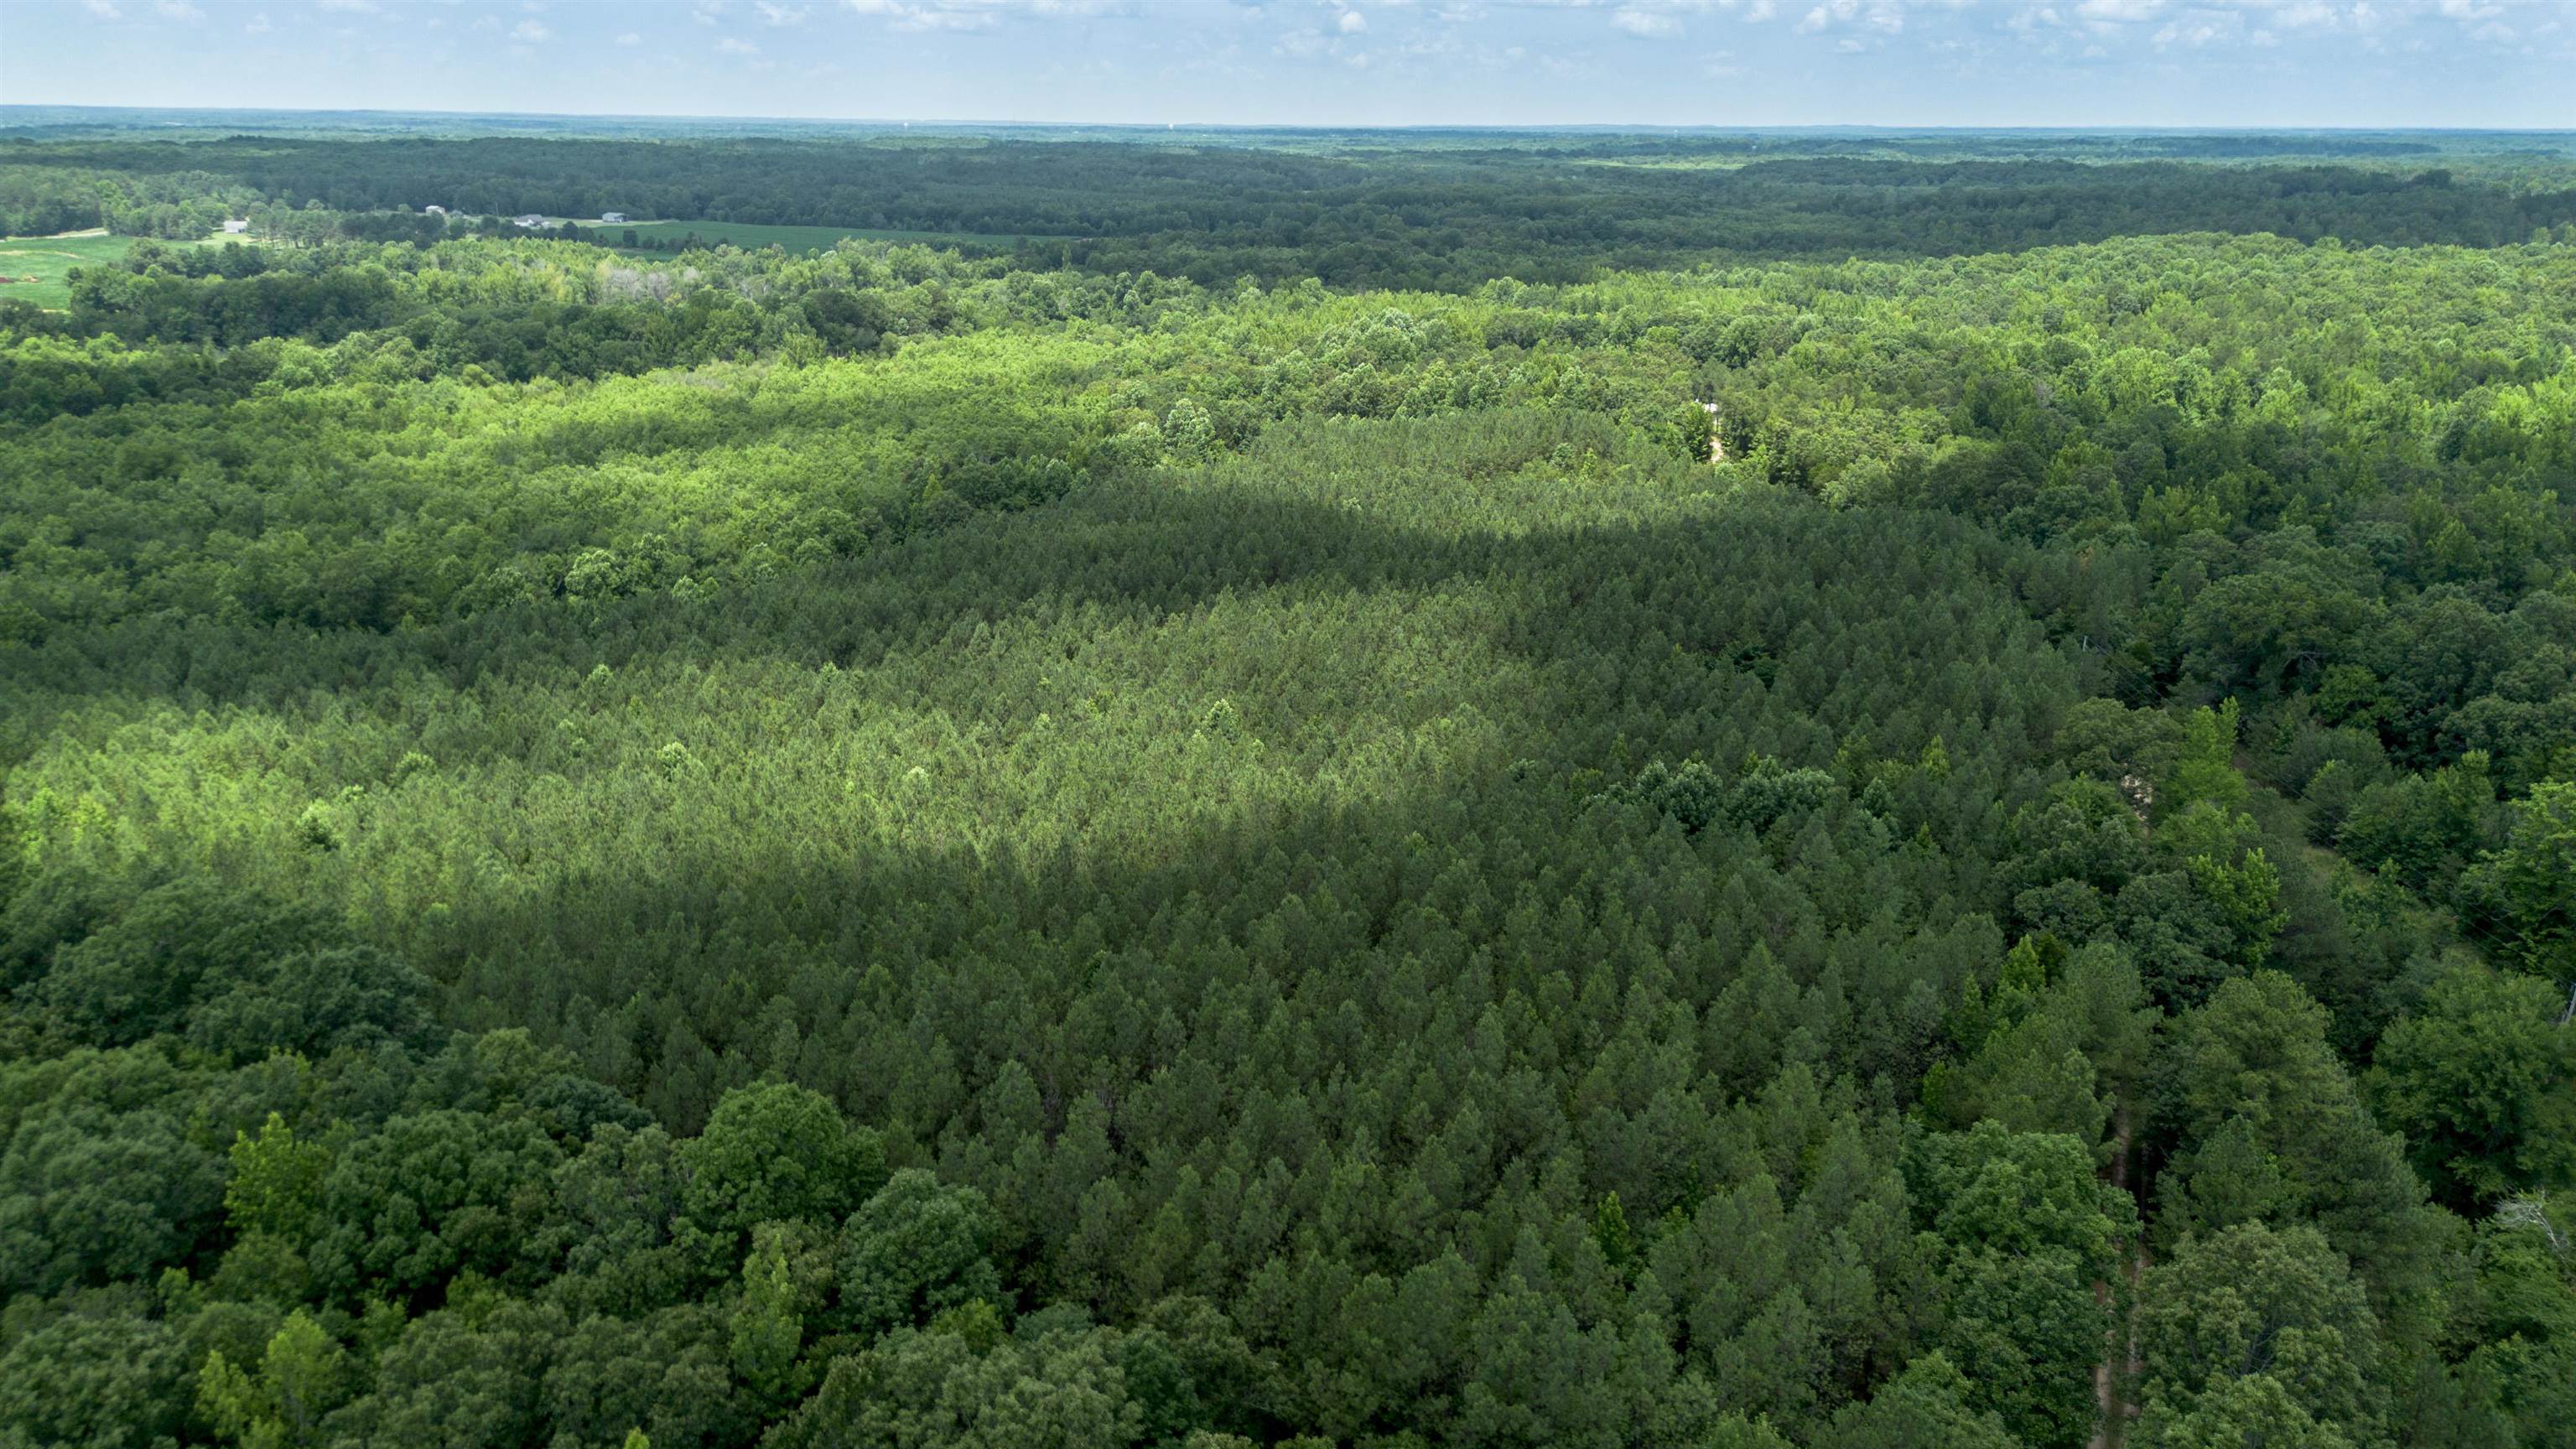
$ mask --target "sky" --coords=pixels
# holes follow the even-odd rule
[[[1647,125],[2576,127],[2576,0],[1241,0],[0,0],[0,100],[10,103],[933,120],[1345,125]]]

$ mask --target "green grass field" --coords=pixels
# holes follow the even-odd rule
[[[10,280],[0,287],[0,300],[26,301],[51,310],[69,306],[67,274],[74,267],[115,262],[128,252],[134,239],[100,232],[57,237],[0,238],[0,275]]]
[[[973,244],[1008,246],[1024,241],[1060,239],[1053,237],[873,229],[827,226],[746,224],[703,221],[668,220],[619,224],[581,223],[585,231],[594,233],[598,240],[614,243],[623,231],[633,229],[641,241],[676,240],[693,234],[702,245],[729,244],[745,250],[776,245],[790,251],[826,251],[843,238],[925,243],[942,246]]]

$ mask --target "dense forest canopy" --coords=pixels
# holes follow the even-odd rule
[[[20,233],[112,228],[123,259],[78,270],[61,309],[0,304],[0,1449],[34,1446],[1716,1446],[1744,1449],[2565,1446],[2576,1404],[2576,166],[2546,137],[1502,133],[652,133],[138,133],[66,116],[0,139],[0,222]],[[695,247],[649,224],[847,227],[829,248]],[[869,230],[1033,238],[934,248]]]

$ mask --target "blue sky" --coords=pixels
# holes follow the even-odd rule
[[[222,0],[0,0],[0,99],[18,103],[417,109],[904,119],[1344,124],[2085,125],[2576,127],[2576,0]]]

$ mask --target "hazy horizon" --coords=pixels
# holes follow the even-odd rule
[[[2425,135],[2576,136],[2576,126],[2205,124],[1982,125],[1748,122],[1691,124],[1610,119],[1548,123],[1470,122],[1236,122],[1204,119],[1136,120],[1113,117],[1049,120],[1009,116],[783,115],[673,111],[615,111],[479,110],[420,107],[163,107],[134,105],[0,102],[0,129],[62,123],[49,118],[29,118],[26,113],[72,113],[79,116],[162,115],[173,117],[290,117],[538,121],[661,122],[715,125],[876,128],[1294,132],[1566,132],[1813,135],[1847,133],[1867,136],[2104,134],[2109,135]]]
[[[1400,0],[711,0],[610,4],[565,0],[18,0],[0,18],[0,89],[13,105],[885,123],[1373,128],[1476,127],[1995,129],[2560,129],[2576,125],[2574,17],[2564,0]]]

